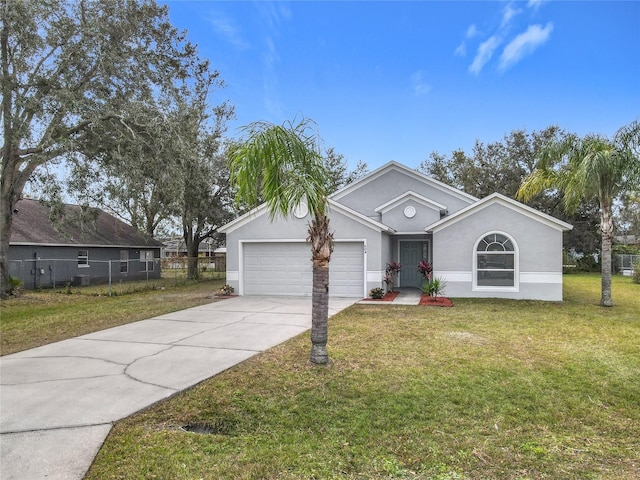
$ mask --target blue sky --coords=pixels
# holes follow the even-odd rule
[[[610,136],[620,127],[640,117],[640,1],[520,1],[412,2],[326,1],[261,2],[168,0],[170,19],[175,26],[186,31],[228,86],[213,95],[213,103],[228,100],[235,106],[236,119],[229,123],[229,136],[238,136],[238,127],[260,119],[278,123],[303,115],[316,121],[325,146],[343,154],[352,168],[361,159],[373,169],[393,159],[415,168],[434,151],[447,155],[457,148],[470,152],[476,138],[488,144],[517,129],[540,130],[552,124],[578,134],[599,133]]]

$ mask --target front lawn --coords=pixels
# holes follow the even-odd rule
[[[551,303],[528,301],[458,300],[453,308],[377,305],[355,305],[330,320],[329,352],[333,362],[326,368],[308,364],[309,339],[307,333],[245,362],[169,400],[116,424],[86,478],[167,479],[333,479],[405,478],[410,479],[640,479],[640,287],[626,278],[614,277],[614,308],[599,308],[599,277],[586,275],[565,275],[565,303]],[[206,433],[188,432],[193,425]]]

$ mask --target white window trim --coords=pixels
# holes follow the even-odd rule
[[[517,243],[512,236],[505,232],[496,230],[492,230],[482,234],[474,243],[472,254],[472,291],[497,292],[519,292],[519,248]],[[492,234],[497,234],[505,236],[506,238],[510,240],[514,248],[513,252],[514,256],[514,286],[479,286],[477,283],[478,270],[477,263],[478,253],[477,249],[480,242],[487,236]],[[489,252],[492,253],[500,253],[498,252]],[[503,271],[511,271],[510,269]]]
[[[120,250],[120,266],[119,264],[120,269],[120,273],[129,273],[129,251],[127,250]],[[126,259],[123,260],[123,253],[126,253]],[[124,263],[125,268],[124,272],[122,269]]]
[[[82,250],[78,250],[78,254],[77,258],[78,262],[78,268],[88,268],[90,267],[89,258],[89,251],[88,249],[84,249]],[[86,264],[82,264],[80,263],[81,259],[86,259]],[[86,252],[86,255],[80,255],[80,252]]]
[[[140,263],[143,264],[143,268],[139,271],[142,273],[155,272],[155,262],[156,258],[155,258],[153,250],[140,250]],[[147,258],[147,254],[151,253],[151,259]],[[149,264],[151,264],[151,269],[149,269]],[[144,259],[142,258],[144,254]]]

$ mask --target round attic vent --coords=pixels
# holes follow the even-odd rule
[[[407,206],[404,210],[404,215],[408,218],[412,218],[416,215],[416,211],[415,207],[411,206]]]
[[[294,212],[293,212],[295,217],[299,219],[302,219],[306,217],[308,213],[308,207],[306,202],[305,201],[301,201],[299,205],[295,208]]]

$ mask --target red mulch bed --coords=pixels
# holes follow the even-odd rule
[[[399,292],[395,291],[393,292],[386,292],[383,298],[380,299],[366,298],[363,300],[378,301],[386,301],[390,302],[392,301],[398,296]]]
[[[453,305],[452,301],[445,297],[437,297],[435,300],[427,295],[423,294],[419,303],[419,305],[428,306],[448,307],[452,307]]]

